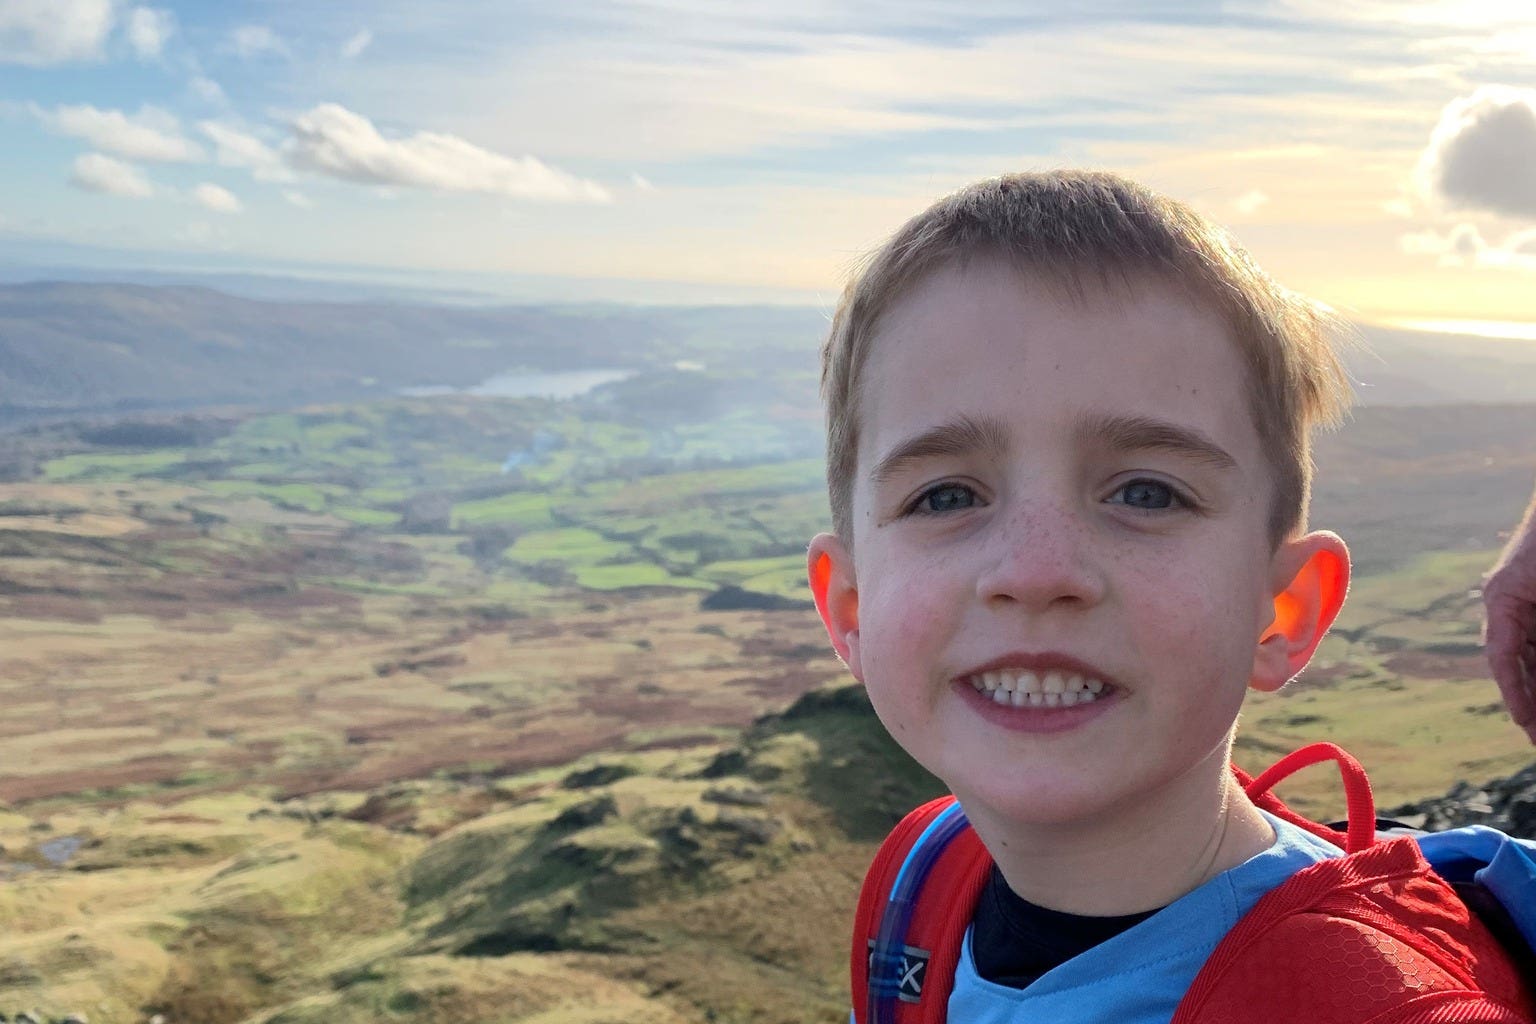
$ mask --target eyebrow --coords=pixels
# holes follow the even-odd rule
[[[960,456],[975,453],[998,453],[1008,449],[1010,436],[1006,425],[999,419],[988,417],[976,419],[964,415],[924,431],[899,443],[876,463],[872,477],[876,484],[885,483],[913,463],[930,458]]]
[[[1236,459],[1212,440],[1198,430],[1151,417],[1129,416],[1096,416],[1085,421],[1078,429],[1080,437],[1119,451],[1161,451],[1192,459],[1218,469],[1227,470],[1238,468]]]

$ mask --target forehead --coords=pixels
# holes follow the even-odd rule
[[[890,304],[877,326],[861,376],[858,401],[861,426],[858,458],[861,477],[881,452],[911,433],[963,415],[1001,413],[1036,440],[1074,419],[1108,415],[1147,415],[1182,424],[1210,436],[1242,461],[1258,454],[1260,446],[1250,405],[1247,368],[1225,318],[1175,285],[1147,276],[1105,285],[1087,276],[1075,290],[1019,270],[999,258],[940,267]]]

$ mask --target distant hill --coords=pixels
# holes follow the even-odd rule
[[[812,310],[678,310],[612,306],[475,308],[359,302],[257,301],[201,287],[52,282],[0,286],[0,423],[51,413],[99,412],[222,404],[278,405],[386,394],[407,386],[466,386],[510,370],[562,370],[600,367],[637,368],[710,351],[717,337],[740,337],[761,343],[764,328],[812,353],[822,322]]]
[[[1358,386],[1359,402],[1368,405],[1412,405],[1487,402],[1496,403],[1529,402],[1536,398],[1536,342],[1400,329],[1364,324],[1359,328],[1365,346],[1349,354],[1348,364]]]
[[[825,310],[774,306],[653,307],[608,305],[475,307],[366,301],[336,302],[247,298],[199,286],[61,282],[0,285],[0,425],[51,415],[232,404],[289,405],[305,402],[363,398],[421,385],[468,386],[505,371],[656,367],[693,359],[740,374],[815,375],[816,352],[828,326]],[[1536,393],[1536,344],[1364,326],[1364,346],[1349,357],[1365,405],[1526,402]]]

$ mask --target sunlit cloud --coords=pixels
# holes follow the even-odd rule
[[[228,190],[216,184],[205,182],[197,185],[192,191],[193,200],[205,208],[215,212],[232,214],[241,212],[245,207],[238,197]]]
[[[144,105],[136,115],[128,115],[118,110],[107,110],[88,105],[61,106],[50,112],[38,110],[38,116],[57,133],[85,140],[95,149],[131,159],[155,162],[188,162],[204,159],[202,149],[182,134],[176,116],[160,108]]]
[[[79,156],[73,163],[69,183],[83,190],[128,198],[142,199],[152,196],[155,190],[141,170],[127,163],[99,153],[90,153]]]
[[[1536,89],[1484,87],[1447,105],[1420,160],[1417,173],[1423,190],[1453,207],[1482,210],[1501,215],[1536,220]]]
[[[1459,222],[1443,234],[1430,230],[1406,234],[1401,239],[1402,249],[1411,254],[1435,257],[1442,267],[1484,267],[1511,270],[1536,271],[1536,228],[1511,233],[1502,244],[1495,245],[1486,241],[1476,225]]]
[[[531,156],[511,157],[481,148],[461,138],[443,133],[421,132],[405,138],[387,139],[368,119],[337,104],[323,104],[294,119],[287,155],[291,164],[300,169],[364,184],[510,196],[518,199],[575,202],[608,202],[612,195],[600,185],[556,169]]]
[[[211,120],[206,120],[198,124],[199,131],[215,145],[215,159],[221,166],[247,168],[257,180],[271,182],[290,182],[294,176],[277,152],[257,137],[227,124]]]
[[[11,63],[32,66],[44,66],[98,58],[114,21],[114,0],[4,0],[0,5],[0,64]]]
[[[1264,191],[1257,189],[1251,189],[1237,198],[1233,204],[1237,212],[1245,216],[1251,216],[1270,202],[1270,196]]]
[[[173,13],[168,10],[143,7],[136,7],[129,12],[125,27],[127,39],[136,56],[142,60],[152,60],[160,57],[166,43],[175,31],[176,21]]]

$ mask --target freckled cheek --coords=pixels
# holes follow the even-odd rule
[[[1216,581],[1177,559],[1146,566],[1129,579],[1131,593],[1124,595],[1135,605],[1130,619],[1139,625],[1145,641],[1172,649],[1197,650],[1209,644],[1213,630],[1221,629],[1231,613],[1226,595]]]

